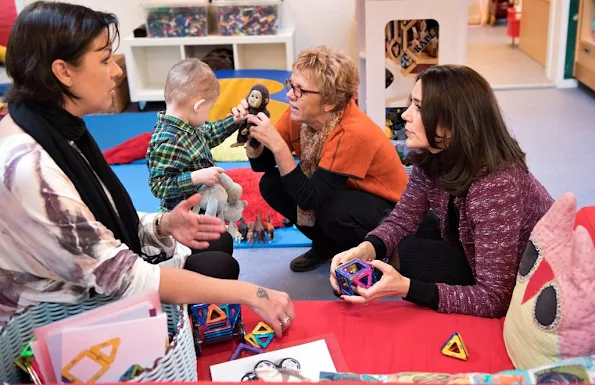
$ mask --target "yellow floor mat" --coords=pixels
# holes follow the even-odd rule
[[[259,83],[264,85],[269,89],[270,95],[283,90],[283,85],[279,82],[267,79],[253,78],[233,78],[231,79],[221,79],[220,84],[221,88],[220,95],[210,112],[208,119],[212,121],[220,120],[226,117],[233,107],[238,105],[242,98],[246,98],[252,86]],[[236,132],[229,137],[220,145],[211,149],[215,162],[248,161],[244,147],[239,147],[231,148],[230,145],[236,142]],[[275,123],[287,108],[289,104],[271,99],[267,107],[271,115],[271,120]]]

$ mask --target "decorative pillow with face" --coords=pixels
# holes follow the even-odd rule
[[[527,369],[551,363],[559,360],[595,354],[595,248],[588,232],[581,225],[573,230],[576,212],[576,200],[573,194],[566,193],[556,201],[534,228],[519,267],[516,284],[504,325],[504,338],[508,354],[517,369]]]

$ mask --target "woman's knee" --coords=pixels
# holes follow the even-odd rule
[[[350,222],[350,215],[345,208],[345,207],[338,202],[332,200],[327,202],[320,207],[315,209],[315,213],[316,219],[320,224],[321,228],[326,229],[330,229],[334,228],[338,226],[341,227]]]
[[[221,251],[225,253],[231,255],[229,256],[233,255],[234,247],[234,242],[232,237],[230,233],[226,231],[226,232],[223,233],[218,241],[219,246],[217,251]]]
[[[261,194],[265,201],[270,202],[277,196],[280,188],[282,189],[283,187],[281,183],[279,169],[275,168],[265,172],[262,176],[259,183],[259,189]]]
[[[188,257],[184,266],[184,269],[214,278],[238,280],[240,269],[238,261],[231,255],[227,253],[219,251],[211,251],[198,254],[193,254]]]

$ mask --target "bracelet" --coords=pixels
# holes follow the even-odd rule
[[[155,220],[155,230],[158,237],[163,237],[160,226],[163,214],[158,214]]]

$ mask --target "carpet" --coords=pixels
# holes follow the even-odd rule
[[[259,183],[261,178],[264,173],[260,172],[258,173],[249,168],[236,168],[225,172],[232,180],[242,186],[243,192],[241,199],[248,201],[248,206],[244,208],[243,217],[246,224],[252,222],[256,223],[256,214],[260,214],[262,220],[264,221],[267,215],[270,215],[271,223],[275,228],[283,227],[283,216],[271,208],[261,195],[259,188]]]

